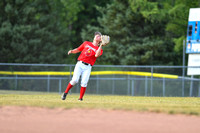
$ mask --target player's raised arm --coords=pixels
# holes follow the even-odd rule
[[[101,43],[95,55],[95,57],[97,57],[101,56],[101,54],[102,46],[106,46],[110,41],[110,37],[107,35],[101,35]]]
[[[102,45],[101,44],[96,52],[95,57],[97,57],[101,56]]]

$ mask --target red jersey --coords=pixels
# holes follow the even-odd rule
[[[85,41],[84,43],[80,45],[77,49],[80,51],[82,51],[79,57],[78,56],[78,60],[85,62],[89,64],[94,65],[95,62],[97,58],[95,57],[96,51],[97,51],[99,47],[97,46],[95,46],[91,43],[93,42]],[[101,52],[100,55],[104,54],[103,53],[103,51],[101,48]]]

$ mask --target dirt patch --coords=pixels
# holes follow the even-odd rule
[[[129,111],[94,110],[80,109],[52,109],[29,107],[14,107],[6,106],[4,107],[0,107],[0,132],[3,133],[54,133],[58,132],[63,133],[112,133],[110,132],[119,133],[134,133],[132,132],[141,133],[176,133],[195,133],[200,131],[200,116],[173,115],[152,113],[145,113]]]

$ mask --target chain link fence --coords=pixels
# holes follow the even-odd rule
[[[176,66],[135,66],[113,65],[96,65],[92,67],[92,71],[86,92],[87,94],[108,95],[117,95],[140,96],[147,96],[188,97],[200,97],[200,80],[199,76],[186,76],[185,73],[188,67]],[[0,90],[8,90],[31,91],[52,92],[56,92],[61,93],[65,90],[67,85],[73,76],[73,72],[75,65],[57,64],[22,64],[4,63],[0,63]],[[70,93],[79,93],[80,89],[80,82],[71,89]],[[200,67],[195,67],[196,69],[200,69]]]

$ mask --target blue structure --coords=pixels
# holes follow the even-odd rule
[[[186,53],[190,54],[195,53],[200,53],[200,8],[191,8],[189,14],[188,28],[187,31],[187,40]]]

